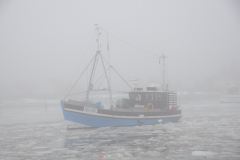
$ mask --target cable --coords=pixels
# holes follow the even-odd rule
[[[73,76],[70,81],[68,86],[65,92],[64,91],[65,94],[63,95],[66,95],[68,88],[69,88],[72,81],[77,71],[80,66],[83,59],[86,54],[89,47],[93,39],[93,37],[94,37],[96,32],[94,32],[92,37],[88,45],[82,58],[80,61],[80,62]]]
[[[84,92],[80,92],[72,94],[66,95],[69,96],[70,96],[78,94],[88,92],[86,91],[82,91]]]
[[[77,83],[78,81],[86,70],[91,63],[95,57],[96,56],[94,56],[87,66],[77,80],[70,90],[67,94],[64,99],[66,98],[73,88]]]
[[[157,59],[152,57],[151,57],[138,53],[131,51],[130,52],[141,56],[145,58],[146,58]],[[115,45],[117,44],[112,41],[111,43],[115,44]],[[125,46],[124,48],[126,49]],[[122,46],[121,45],[121,47],[122,47]]]
[[[133,89],[121,75],[117,72],[115,68],[112,67],[114,66],[109,66],[119,75],[120,79],[121,77],[123,81],[132,89]],[[102,59],[106,61],[105,62],[109,65],[109,64],[106,59],[102,56],[104,58]]]
[[[105,74],[104,72],[100,77],[93,85],[94,86]],[[108,68],[107,71],[109,70]]]
[[[106,32],[106,33],[112,37],[121,41],[129,45],[131,45],[131,46],[136,48],[145,52],[153,55],[159,57],[159,55],[155,54],[145,50],[134,45],[119,38],[115,36],[111,35],[105,30],[102,28],[101,27],[102,30]]]
[[[104,77],[101,82],[97,89],[98,90],[100,87],[102,83],[105,78],[106,77]],[[91,97],[91,102],[94,97],[97,91],[95,91],[95,92],[92,98]]]
[[[96,57],[96,61],[95,64],[97,65],[94,65],[92,77],[91,82],[91,84],[94,78],[97,67],[98,61],[98,54]]]

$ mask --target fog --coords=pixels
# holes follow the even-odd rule
[[[109,43],[111,59],[111,63],[126,80],[133,79],[141,79],[140,85],[147,85],[151,83],[162,83],[161,66],[158,61],[158,57],[151,54],[160,55],[164,54],[168,56],[166,60],[167,80],[172,90],[188,90],[192,87],[194,91],[222,92],[221,88],[227,80],[239,81],[239,70],[240,32],[240,3],[236,1],[185,1],[181,2],[175,1],[74,1],[68,2],[64,1],[0,1],[0,47],[1,57],[0,61],[1,79],[1,94],[32,94],[44,91],[41,86],[49,86],[53,88],[45,87],[46,92],[64,93],[76,70],[78,69],[77,75],[79,75],[96,50],[93,46],[89,47],[82,64],[78,66],[85,52],[94,32],[94,24],[97,24],[109,33]],[[127,42],[142,49],[135,48],[123,42]],[[75,77],[71,84],[77,79]]]
[[[39,1],[23,0],[0,0],[0,141],[0,159],[72,159],[122,159],[135,160],[142,159],[240,159],[239,149],[240,129],[239,103],[231,103],[240,101],[240,89],[236,82],[240,83],[240,1],[234,0],[171,1],[155,0],[146,1],[140,0],[90,0],[71,1],[55,0],[50,1],[44,0]],[[163,60],[159,57],[166,55],[165,63],[166,79],[170,91],[175,91],[178,98],[176,105],[170,106],[170,97],[166,107],[176,107],[158,111],[162,114],[161,120],[174,119],[176,110],[179,121],[175,123],[155,122],[150,125],[142,125],[140,120],[151,118],[152,115],[144,117],[145,112],[154,113],[153,102],[149,103],[152,107],[137,116],[138,122],[130,127],[121,127],[111,126],[95,128],[81,128],[81,130],[72,130],[67,127],[79,127],[79,124],[66,122],[66,114],[83,112],[78,105],[74,110],[67,110],[71,101],[61,101],[68,94],[72,95],[66,99],[85,100],[85,92],[81,94],[74,94],[87,90],[93,64],[87,69],[79,80],[78,79],[97,51],[96,30],[96,23],[100,28],[99,40],[101,53],[107,61],[109,55],[111,64],[117,72],[111,69],[111,85],[113,92],[113,106],[118,99],[129,97],[123,93],[130,90],[129,86],[119,77],[118,72],[131,87],[135,87],[133,80],[138,80],[137,86],[145,91],[150,84],[163,84]],[[103,79],[96,83],[97,79],[104,73],[99,57],[94,89],[106,89],[107,81]],[[100,92],[94,101],[100,101],[103,105],[94,110],[104,110],[104,102],[110,107],[107,92]],[[231,81],[235,84],[237,94],[228,97],[226,87]],[[112,113],[113,123],[117,122]],[[142,105],[135,102],[134,107]],[[168,111],[174,114],[166,115]],[[160,95],[155,94],[156,100]],[[109,68],[106,62],[105,67]]]

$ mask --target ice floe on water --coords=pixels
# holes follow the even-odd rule
[[[219,153],[209,151],[193,151],[192,154],[194,156],[205,156],[203,157],[217,156],[218,154]]]
[[[1,105],[0,108],[1,112],[0,139],[0,159],[18,160],[19,159],[38,159],[42,160],[46,159],[73,160],[90,160],[103,159],[114,160],[118,159],[127,160],[148,160],[171,159],[231,159],[236,160],[240,159],[240,104],[222,104],[212,101],[205,101],[197,104],[194,102],[182,105],[182,112],[183,116],[178,123],[172,123],[144,126],[122,127],[108,127],[88,129],[67,130],[67,124],[63,119],[60,105],[51,105],[45,111],[45,105],[33,106],[15,106],[11,108]]]

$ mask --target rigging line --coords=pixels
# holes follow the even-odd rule
[[[93,85],[94,85],[102,78],[105,73],[103,73],[100,77]],[[108,70],[108,69],[107,68],[107,70]]]
[[[105,57],[102,56],[104,60],[108,65],[109,66],[111,67],[107,60],[106,61]]]
[[[129,52],[139,55],[143,57],[153,59],[157,59],[152,57],[151,57],[138,53],[131,51]],[[112,41],[110,42],[116,45],[116,43],[115,43]],[[124,47],[123,47],[123,48],[127,49]],[[102,35],[105,36],[107,35]],[[121,47],[122,47],[122,46],[121,45]]]
[[[120,78],[122,78],[122,79],[128,86],[129,87],[133,90],[133,89],[127,82],[115,69],[114,67],[113,69],[113,66],[110,67],[117,73]]]
[[[104,77],[101,82],[97,89],[98,90],[100,87],[105,78],[106,77]],[[95,92],[92,98],[91,97],[91,102],[94,97],[97,91],[95,91]]]
[[[86,70],[91,63],[95,58],[96,54],[92,59],[84,70],[75,83],[67,94],[64,98],[65,99],[72,90],[75,85],[76,85],[78,81]]]
[[[131,51],[130,52],[141,56],[147,58],[155,59],[157,58],[149,57],[147,56],[142,54]],[[110,43],[117,44],[113,42],[112,42]],[[126,49],[125,46],[124,48]]]
[[[115,69],[116,68],[112,68],[114,67],[110,65],[110,66],[119,76],[129,87],[133,90],[133,89],[127,82]],[[109,64],[106,59],[102,56],[106,63],[109,65]]]
[[[80,92],[72,94],[66,95],[69,96],[70,96],[78,94],[88,92],[86,91],[82,91],[84,92]],[[92,85],[94,85],[103,77],[104,73],[103,73],[99,79],[95,82],[96,83]]]
[[[145,52],[153,55],[159,57],[159,55],[155,54],[141,48],[134,45],[119,38],[110,34],[105,30],[102,28],[101,27],[102,30],[106,32],[106,33],[112,37],[121,41],[129,45],[131,45],[131,46],[141,50]]]
[[[86,91],[82,91],[84,92],[80,92],[72,94],[66,95],[68,96],[77,95],[78,94],[88,92]]]
[[[115,70],[115,67],[114,69],[112,65],[111,67],[120,77],[121,79],[122,78],[122,79],[133,91],[133,89],[123,78],[122,76],[121,78],[121,75]]]
[[[94,82],[93,81],[93,79],[95,75],[98,63],[98,54],[96,57],[96,65],[94,65],[92,78],[90,83]]]
[[[66,96],[67,91],[70,86],[71,83],[73,79],[76,74],[77,71],[80,66],[83,59],[86,54],[89,47],[96,33],[96,30],[93,34],[93,35],[87,47],[81,60],[80,61],[80,62],[73,76],[70,81],[68,86],[65,92],[64,92]]]

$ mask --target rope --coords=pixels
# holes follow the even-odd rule
[[[140,50],[152,55],[159,57],[159,55],[152,53],[141,48],[134,45],[119,38],[115,36],[111,35],[105,30],[102,28],[101,28],[102,30],[112,37],[129,45]],[[70,81],[66,91],[63,93],[66,93],[79,67],[84,57],[85,56],[88,49],[96,32],[94,32],[94,33],[83,56],[71,80]],[[85,71],[88,67],[91,62],[92,62],[94,58],[93,58],[87,66],[83,72],[79,77],[68,93],[65,97],[64,100],[67,96],[71,96],[69,94],[78,81],[81,77]],[[133,89],[121,76],[115,69],[115,67],[114,69],[112,65],[111,67],[110,65],[107,61],[103,56],[101,56],[109,66],[109,70],[110,68],[110,67],[114,70],[131,89]],[[96,71],[97,65],[97,63],[93,69],[93,74],[92,76],[94,77]],[[143,56],[147,58],[151,58],[153,57],[148,57],[138,53],[133,52],[133,53]],[[95,82],[95,84],[101,79],[104,74],[102,75],[101,75],[99,79]],[[72,95],[73,95],[86,92],[85,90],[84,92],[82,92],[71,94]],[[103,77],[103,79],[98,87],[98,90],[101,85],[104,79]],[[98,57],[96,57],[96,62],[97,60],[96,64],[98,61]],[[96,91],[93,96],[94,97],[97,91]],[[93,99],[92,97],[91,101]]]
[[[121,77],[123,81],[133,90],[133,89],[127,82],[115,69],[115,68],[112,67],[114,66],[109,66],[119,75],[120,79]],[[106,59],[102,56],[106,63],[109,65],[109,64]]]
[[[112,37],[121,41],[131,46],[136,48],[145,52],[153,55],[159,57],[159,55],[155,54],[145,50],[134,45],[119,38],[115,36],[111,35],[105,30],[102,28],[101,27],[102,30],[106,32],[106,33]]]
[[[141,56],[146,58],[157,59],[152,57],[151,57],[138,53],[131,51],[130,52]],[[115,44],[115,45],[117,44],[112,41],[111,43]],[[126,49],[125,46],[124,48]],[[121,45],[121,47],[122,47],[122,46]]]
[[[68,96],[77,95],[78,94],[88,92],[86,91],[82,91],[84,92],[80,92],[72,94],[66,95]]]
[[[94,56],[87,66],[77,80],[70,90],[67,94],[64,99],[66,98],[73,88],[77,83],[78,81],[86,70],[91,63],[95,57],[96,56]]]
[[[67,91],[70,86],[71,83],[73,79],[76,74],[77,71],[80,66],[83,59],[86,54],[89,47],[93,39],[93,37],[94,37],[96,32],[95,31],[88,45],[82,58],[80,61],[80,62],[73,76],[70,81],[68,86],[65,92],[64,91],[65,94],[63,95],[66,95]]]
[[[105,78],[106,77],[104,77],[101,82],[97,89],[98,90],[100,87],[102,83]],[[92,98],[91,97],[91,102],[94,97],[97,91],[95,91],[95,92]]]
[[[93,85],[94,85],[103,77],[105,73],[103,73],[100,77]],[[108,70],[108,69],[107,68],[107,70]]]
[[[133,88],[128,84],[126,80],[122,77],[121,76],[115,69],[115,67],[114,69],[112,65],[111,68],[121,77],[119,78],[123,78],[122,79],[133,91]]]
[[[93,81],[95,74],[98,63],[98,56],[97,54],[96,60],[95,64],[96,62],[96,64],[93,69],[92,80]],[[92,82],[91,81],[91,83],[92,83]]]

